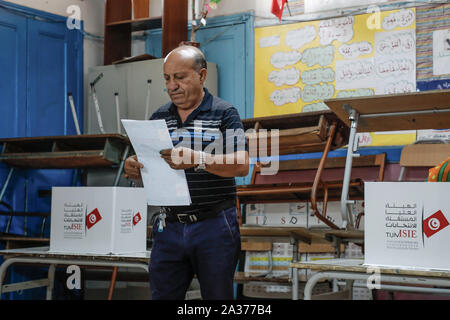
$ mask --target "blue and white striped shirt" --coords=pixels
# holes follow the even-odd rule
[[[160,108],[151,116],[150,120],[165,119],[167,124],[174,146],[182,146],[212,154],[226,154],[233,153],[239,150],[249,150],[245,137],[244,128],[237,109],[227,102],[210,94],[205,87],[205,94],[202,103],[188,117],[183,124],[176,107],[171,101]],[[196,171],[192,168],[185,171],[192,202],[192,206],[184,208],[180,207],[180,210],[191,210],[203,206],[210,206],[227,199],[234,199],[236,195],[236,189],[235,178],[226,178],[204,171]]]

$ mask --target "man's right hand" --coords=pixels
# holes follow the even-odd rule
[[[136,180],[141,179],[141,174],[140,169],[145,167],[138,160],[136,155],[134,155],[126,159],[124,167],[125,175],[125,177],[131,179]]]

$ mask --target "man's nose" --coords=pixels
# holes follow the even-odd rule
[[[179,85],[178,85],[177,81],[174,80],[174,79],[170,79],[166,81],[166,87],[169,93],[170,92],[178,89]]]

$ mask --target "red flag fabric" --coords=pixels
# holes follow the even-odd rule
[[[87,215],[86,220],[86,226],[89,230],[92,227],[102,219],[102,218],[97,208]]]
[[[134,215],[133,220],[133,225],[136,226],[142,219],[140,214],[138,211],[138,213]]]
[[[423,221],[423,231],[428,238],[440,231],[449,225],[448,221],[444,215],[441,210],[440,210],[435,213]]]
[[[278,17],[281,20],[285,4],[286,4],[287,0],[272,0],[272,4],[271,13]]]

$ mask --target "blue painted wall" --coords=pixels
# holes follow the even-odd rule
[[[1,45],[0,56],[0,100],[0,138],[64,135],[72,135],[76,134],[67,97],[68,91],[73,93],[79,119],[82,123],[83,97],[83,30],[69,30],[66,26],[66,18],[16,5],[0,0],[0,41]],[[53,186],[63,186],[72,185],[74,170],[15,170],[3,200],[17,211],[25,211],[50,212],[50,198],[38,198],[38,189],[48,190]],[[13,217],[10,233],[24,236],[26,224],[27,236],[39,236],[42,218],[34,218]],[[24,291],[22,295],[14,293],[6,295],[11,299],[37,299],[45,297],[45,290],[35,289]],[[30,279],[30,270],[14,269],[9,280],[13,282]],[[4,185],[9,168],[0,163],[0,189]],[[4,232],[9,218],[0,215],[0,232]],[[48,220],[44,236],[49,236],[49,222]],[[0,206],[0,210],[6,211],[5,207]]]

